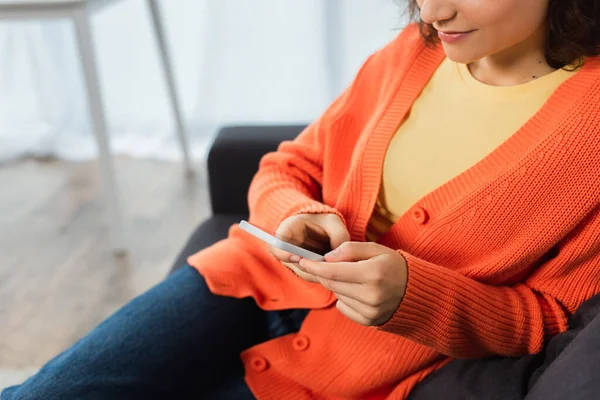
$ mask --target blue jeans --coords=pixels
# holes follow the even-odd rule
[[[0,396],[1,400],[42,399],[46,400],[141,399],[230,399],[241,400],[254,398],[244,381],[244,369],[239,357],[241,351],[272,338],[297,331],[306,314],[307,310],[293,310],[277,312],[266,312],[258,308],[252,298],[238,299],[216,296],[210,292],[202,276],[190,266],[184,266],[160,284],[133,300],[64,352],[49,362],[35,375],[20,385],[5,389]]]

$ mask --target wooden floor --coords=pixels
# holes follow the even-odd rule
[[[115,258],[111,253],[106,215],[97,166],[94,162],[72,163],[61,161],[43,162],[28,160],[0,166],[0,369],[36,368],[78,339],[123,304],[162,279],[191,230],[209,213],[207,192],[203,173],[192,179],[185,179],[182,165],[118,158],[116,167],[127,229],[129,253],[125,258]]]

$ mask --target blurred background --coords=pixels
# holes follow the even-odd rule
[[[164,277],[190,233],[210,212],[206,174],[206,152],[220,126],[246,124],[304,124],[316,118],[350,81],[366,57],[392,39],[407,22],[395,0],[115,0],[102,7],[85,4],[76,12],[89,14],[90,34],[106,125],[123,235],[115,235],[114,219],[98,159],[98,147],[88,103],[90,92],[82,68],[81,40],[69,19],[51,19],[50,0],[28,2],[43,9],[16,10],[8,3],[29,3],[0,0],[0,322],[0,388],[19,381],[95,326],[117,308]],[[175,96],[194,174],[186,175],[171,94]],[[153,17],[159,17],[173,85],[170,92]],[[32,12],[43,20],[13,19]],[[74,1],[78,3],[107,2],[103,0]]]

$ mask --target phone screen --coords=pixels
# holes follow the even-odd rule
[[[273,232],[257,225],[253,223],[251,224],[262,230],[281,240],[296,246],[323,256],[327,253],[331,251],[330,240],[328,236],[323,232],[321,228],[317,227],[306,226],[303,233],[304,241],[300,241],[289,236]]]

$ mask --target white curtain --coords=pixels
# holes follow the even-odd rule
[[[283,123],[306,122],[315,118],[348,83],[366,57],[394,37],[405,24],[402,11],[394,0],[163,0],[161,4],[179,93],[192,145],[192,154],[197,157],[202,154],[218,126],[229,123]],[[73,36],[73,27],[66,22],[4,22],[0,20],[0,162],[26,155],[53,155],[67,159],[78,160],[95,157],[96,151],[90,126],[79,61]],[[170,111],[147,6],[144,0],[124,0],[95,14],[93,18],[93,29],[104,101],[113,151],[139,157],[179,159]]]

